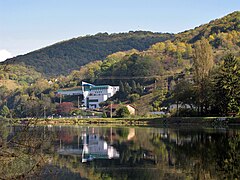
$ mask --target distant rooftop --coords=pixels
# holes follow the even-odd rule
[[[91,87],[89,88],[94,90],[97,89],[107,89],[112,85],[96,85],[92,84],[82,81],[82,86],[86,86]]]

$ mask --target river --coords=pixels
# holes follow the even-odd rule
[[[74,126],[13,126],[1,124],[0,131],[1,158],[0,161],[0,175],[2,179],[10,179],[8,178],[23,179],[27,178],[34,179],[148,179],[152,180],[159,179],[240,179],[240,128],[220,127],[216,128],[210,127],[183,126],[167,127],[122,127]]]

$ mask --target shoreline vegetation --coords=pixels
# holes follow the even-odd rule
[[[113,125],[136,126],[145,126],[178,125],[195,125],[218,126],[226,126],[231,125],[240,126],[240,118],[238,117],[172,117],[164,118],[158,117],[144,118],[140,117],[138,118],[60,118],[48,119],[40,118],[36,119],[32,118],[13,118],[15,119],[5,118],[1,119],[1,121],[10,122],[8,123],[15,124],[19,124],[25,125],[27,124],[32,125],[30,124],[39,125]]]

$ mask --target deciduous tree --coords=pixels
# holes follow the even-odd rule
[[[3,117],[7,117],[10,113],[10,110],[9,109],[5,104],[0,112]]]
[[[127,107],[126,106],[123,106],[119,107],[116,111],[116,116],[119,117],[127,117],[131,114],[130,113]]]
[[[197,89],[198,95],[198,105],[200,108],[201,115],[203,115],[203,110],[205,101],[209,98],[206,96],[205,95],[206,87],[208,86],[209,78],[210,71],[212,70],[214,64],[213,57],[213,53],[212,48],[208,41],[204,38],[202,38],[202,39],[196,42],[195,45],[193,63],[194,76],[195,84]],[[206,111],[206,106],[205,109]]]

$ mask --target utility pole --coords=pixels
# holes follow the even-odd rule
[[[169,87],[169,83],[168,76],[165,82],[165,88],[168,92],[170,90]]]
[[[43,111],[44,109],[44,119],[46,119],[46,108],[45,105]]]
[[[110,129],[110,142],[112,146],[112,126]]]
[[[112,102],[111,100],[110,109],[110,116],[112,119]]]
[[[78,150],[80,146],[80,136],[78,132]]]
[[[62,102],[62,94],[60,94],[60,105]]]

